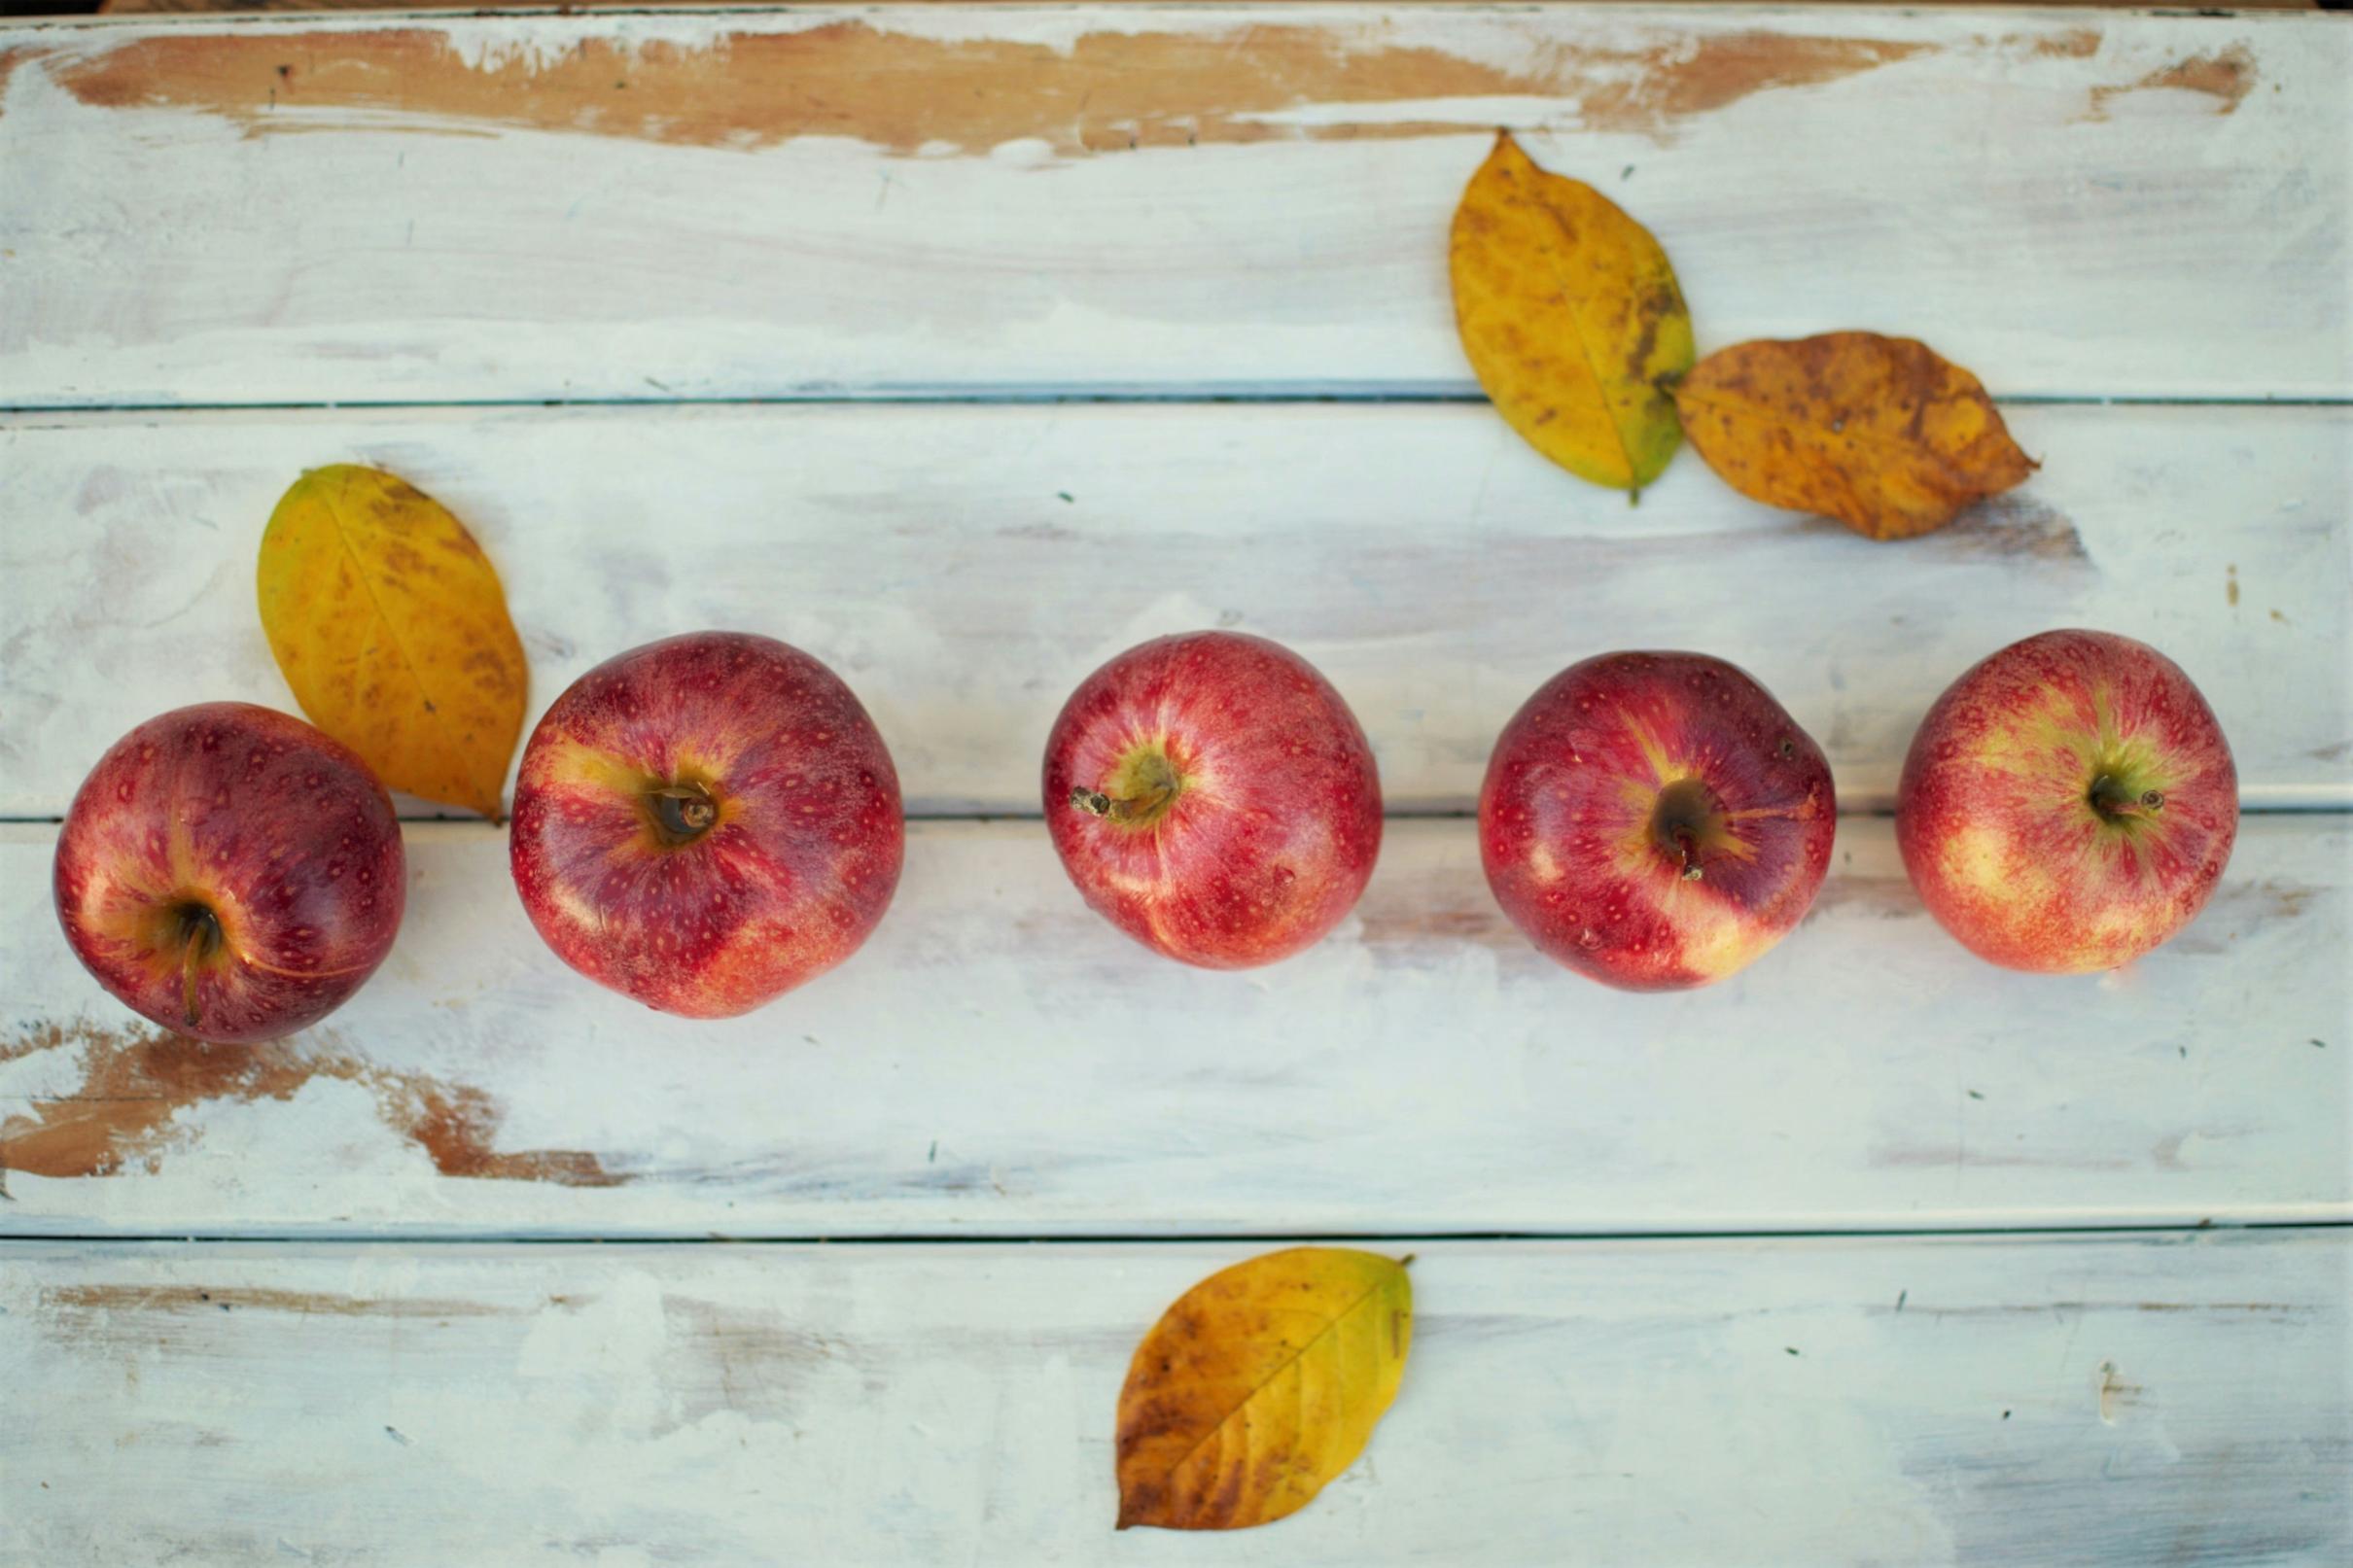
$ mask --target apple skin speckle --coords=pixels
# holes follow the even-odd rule
[[[1909,876],[1926,907],[1952,935],[1980,957],[2004,967],[2047,973],[2086,973],[2117,968],[2155,949],[2187,925],[2206,903],[2229,861],[2239,818],[2234,761],[2216,717],[2185,672],[2156,649],[2128,638],[2094,631],[2054,630],[2008,645],[1964,673],[1932,706],[1912,741],[1899,785],[1895,834]]]
[[[1382,802],[1374,756],[1361,728],[1336,690],[1305,660],[1272,641],[1234,632],[1212,631],[1157,639],[1117,656],[1080,682],[1049,733],[1041,789],[1050,834],[1066,870],[1089,906],[1128,935],[1164,956],[1210,969],[1250,968],[1295,955],[1325,935],[1352,910],[1372,873],[1383,834]],[[1164,777],[1170,787],[1165,801],[1151,784]]]
[[[527,744],[518,779],[509,856],[514,884],[535,927],[558,957],[584,975],[657,1009],[698,1019],[735,1016],[758,1007],[846,959],[873,931],[894,894],[904,856],[904,830],[897,776],[880,734],[851,690],[822,662],[780,642],[751,634],[704,632],[660,641],[618,655],[585,674],[548,709]]]
[[[1836,799],[1828,763],[1818,747],[1753,678],[1721,659],[1699,653],[1635,651],[1603,654],[1570,666],[1540,687],[1506,725],[1492,753],[1478,807],[1481,854],[1491,888],[1507,916],[1547,956],[1586,977],[1633,992],[1688,989],[1724,979],[1761,957],[1803,919],[1826,877],[1836,827]]]
[[[52,873],[55,908],[73,953],[109,992],[141,1016],[178,1033],[214,1044],[250,1044],[281,1037],[321,1021],[359,990],[391,950],[404,911],[406,883],[402,837],[389,796],[367,764],[345,747],[300,718],[249,704],[223,702],[178,709],[142,723],[108,749],[79,789],[66,815]]]

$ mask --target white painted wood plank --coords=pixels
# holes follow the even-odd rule
[[[1183,1287],[1247,1247],[53,1247],[0,1250],[0,1376],[17,1417],[0,1425],[0,1555],[60,1565],[186,1560],[408,1564],[814,1562],[831,1564],[1284,1563],[1612,1564],[2338,1564],[2353,1551],[2347,1232],[2289,1232],[2206,1237],[1886,1238],[1749,1243],[1411,1244],[1418,1323],[1402,1392],[1358,1463],[1289,1521],[1212,1541],[1111,1528],[1114,1405],[1132,1344]]]
[[[1628,996],[1541,959],[1493,908],[1466,820],[1394,822],[1360,911],[1310,953],[1261,972],[1208,974],[1153,958],[1083,908],[1036,822],[920,824],[896,904],[867,947],[843,967],[752,1017],[709,1025],[654,1015],[574,975],[537,941],[509,884],[503,843],[487,826],[411,825],[408,919],[385,969],[321,1030],[263,1053],[206,1054],[135,1027],[66,956],[46,893],[50,829],[0,828],[0,972],[10,976],[0,1065],[5,1233],[819,1236],[1745,1231],[2353,1218],[2353,829],[2339,817],[2252,819],[2216,901],[2181,937],[2119,978],[2055,980],[1990,969],[1942,933],[1909,891],[1885,819],[1846,819],[1831,877],[1810,919],[1750,971],[1698,993]]]
[[[1703,345],[1852,326],[1923,334],[2005,394],[2343,397],[2353,392],[2348,230],[2353,34],[2328,17],[1992,11],[1301,6],[917,9],[15,25],[0,34],[0,405],[717,397],[914,387],[1469,388],[1445,292],[1445,222],[1495,125],[1521,126],[1543,162],[1600,183],[1662,236],[1695,306]]]
[[[650,639],[711,625],[763,631],[803,646],[839,670],[876,715],[916,813],[1036,813],[1042,741],[1068,692],[1105,658],[1151,635],[1228,624],[1291,644],[1333,679],[1372,736],[1391,810],[1467,810],[1496,732],[1527,695],[1567,662],[1615,647],[1693,647],[1753,671],[1826,748],[1847,809],[1885,809],[1917,717],[1959,672],[2006,642],[2058,625],[2097,626],[2153,642],[2188,669],[2223,718],[2250,805],[2353,804],[2353,412],[2340,408],[2018,407],[2016,433],[2046,468],[2013,496],[1941,536],[1890,546],[1745,502],[1687,454],[1634,508],[1544,464],[1483,406],[1070,406],[513,410],[26,416],[0,425],[1,813],[53,818],[113,738],[167,707],[223,697],[292,706],[260,630],[251,582],[261,531],[279,495],[302,469],[348,459],[389,466],[455,507],[500,566],[533,666],[533,714],[594,663]]]

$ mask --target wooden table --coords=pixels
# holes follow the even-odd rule
[[[2343,1562],[2352,1463],[2353,1139],[2353,690],[2349,30],[2323,16],[1321,6],[84,20],[0,29],[0,1561],[388,1563]],[[56,819],[97,751],[141,717],[199,698],[288,705],[251,600],[259,530],[299,470],[350,459],[396,469],[455,507],[500,564],[534,665],[534,709],[611,652],[714,624],[781,635],[842,670],[895,749],[914,820],[898,901],[854,963],[757,1015],[719,1026],[656,1017],[588,986],[536,941],[508,885],[500,832],[412,804],[410,915],[387,970],[322,1029],[249,1054],[207,1053],[135,1027],[66,956],[46,888]],[[1703,346],[1853,325],[1920,334],[1985,376],[2042,473],[1946,534],[1892,547],[1740,502],[1688,455],[1633,508],[1545,465],[1481,404],[1452,334],[1445,224],[1494,125],[1626,202],[1674,256]],[[1846,810],[1832,877],[1805,928],[1746,975],[1699,994],[1621,996],[1540,961],[1493,908],[1464,814],[1501,719],[1570,658],[1618,645],[1703,646],[1751,668],[1827,748]],[[1946,680],[2005,640],[2072,623],[2155,641],[2202,683],[2236,747],[2249,817],[2225,887],[2188,933],[2127,974],[2068,982],[1997,973],[1943,936],[1905,885],[1885,813],[1910,728]],[[1220,624],[1282,638],[1329,673],[1372,733],[1396,820],[1365,904],[1327,943],[1274,970],[1216,976],[1152,960],[1080,907],[1035,819],[1043,731],[1080,675],[1145,635]],[[1402,1397],[1362,1461],[1295,1520],[1215,1543],[1110,1529],[1112,1405],[1134,1340],[1200,1273],[1296,1236],[1413,1252],[1422,1321]]]

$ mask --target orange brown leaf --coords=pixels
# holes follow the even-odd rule
[[[1737,491],[1768,505],[1831,517],[1874,540],[1906,539],[1941,529],[1972,503],[2019,484],[2037,467],[2011,439],[2000,414],[1977,377],[1915,340],[1848,331],[1796,340],[1753,340],[1708,356],[1683,380],[1674,395],[1685,432],[1704,460]]]
[[[1179,1298],[1138,1345],[1119,1400],[1116,1459],[1120,1528],[1234,1529],[1271,1522],[1300,1509],[1357,1457],[1398,1388],[1411,1337],[1411,1288],[1402,1263],[1352,1249],[1301,1247],[1264,1255],[1209,1276]]]
[[[338,464],[303,474],[278,503],[262,541],[257,580],[262,620],[277,661],[303,711],[320,728],[351,748],[394,789],[499,817],[506,773],[519,735],[528,685],[525,660],[496,572],[464,525],[431,498],[388,472]]]
[[[1539,169],[1506,132],[1466,189],[1454,220],[1450,262],[1459,336],[1482,385],[1505,421],[1548,458],[1592,482],[1637,492],[1664,470],[1681,436],[1669,387],[1693,364],[1694,346],[1689,315],[1669,261],[1653,236],[1592,186]]]

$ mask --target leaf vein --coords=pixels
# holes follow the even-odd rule
[[[378,620],[382,623],[421,699],[434,728],[440,734],[447,752],[463,763],[465,754],[441,711],[443,705],[436,699],[435,690],[428,685],[423,672],[383,603],[352,538],[352,529],[346,521],[342,505],[343,489],[339,489],[326,499],[327,509],[335,526],[335,533]]]
[[[1846,469],[1829,438],[1880,448],[1905,457],[1925,460],[1934,466],[1948,481],[1961,485],[1971,485],[1973,478],[1934,446],[1868,430],[1832,432],[1814,421],[1782,419],[1754,402],[1714,397],[1703,389],[1683,394],[1695,404],[1714,409],[1728,419],[1742,419],[1773,428],[1801,432],[1817,438],[1817,447],[1824,458],[1845,474]]]
[[[1580,295],[1559,265],[1554,254],[1548,250],[1546,261],[1567,302],[1566,312],[1575,342],[1594,384],[1604,416],[1624,461],[1630,485],[1637,481],[1635,460],[1588,340],[1580,311]],[[1564,245],[1573,247],[1576,239],[1567,225],[1549,200],[1539,193],[1536,202],[1559,233]]]
[[[1303,1344],[1267,1375],[1169,1466],[1165,1479],[1172,1479],[1214,1437],[1241,1412],[1270,1387],[1283,1372],[1297,1364],[1315,1345],[1330,1336],[1342,1322],[1384,1289],[1387,1280],[1377,1280],[1329,1319]]]

